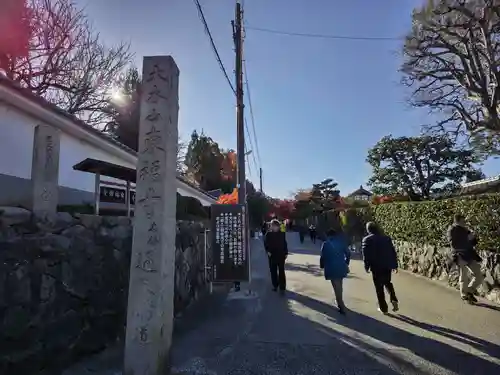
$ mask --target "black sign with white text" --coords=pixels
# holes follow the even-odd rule
[[[245,245],[246,239],[245,211],[243,205],[236,205],[216,204],[211,206],[211,219],[213,263],[213,281],[220,282],[249,281],[249,269],[248,250]]]
[[[126,191],[125,189],[109,187],[105,186],[100,186],[100,202],[109,203],[126,204]],[[131,206],[135,205],[135,191],[130,191],[131,199]]]

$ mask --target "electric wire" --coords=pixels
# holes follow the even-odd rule
[[[193,0],[198,10],[199,17],[202,22],[206,32],[209,38],[212,49],[214,51],[218,64],[234,94],[236,95],[236,91],[230,79],[222,61],[219,53],[217,49],[210,30],[204,15],[202,7],[199,0]]]
[[[296,32],[278,30],[260,27],[247,26],[245,28],[249,30],[272,34],[280,35],[301,37],[314,38],[330,39],[345,40],[373,41],[389,41],[404,40],[404,37],[391,37],[351,36],[345,35],[323,34]]]
[[[250,85],[249,84],[247,69],[245,60],[244,59],[243,66],[245,78],[245,84],[246,88],[249,107],[250,117],[253,135],[255,143],[255,150],[257,154],[257,158],[259,163],[259,167],[262,167],[261,157],[260,156],[260,152],[258,144],[258,140],[256,132],[255,124],[255,120],[252,102],[251,97]]]

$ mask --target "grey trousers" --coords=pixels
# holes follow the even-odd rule
[[[469,293],[474,293],[484,280],[484,277],[481,271],[481,265],[477,261],[465,262],[460,259],[458,263],[459,271],[459,277],[460,293],[463,298]]]
[[[343,280],[342,278],[340,279],[335,279],[331,280],[331,282],[334,292],[338,308],[342,309],[346,307],[345,306],[343,299]]]

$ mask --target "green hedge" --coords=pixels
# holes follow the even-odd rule
[[[365,222],[372,219],[379,224],[383,230],[395,240],[406,241],[416,243],[424,243],[437,246],[449,246],[446,236],[447,228],[453,221],[454,214],[461,213],[466,217],[469,225],[479,237],[478,250],[493,251],[498,252],[500,248],[500,194],[492,194],[435,201],[413,202],[403,202],[373,205],[368,208],[358,209],[354,216],[348,216],[353,219]],[[358,223],[351,222],[349,226],[359,228]]]

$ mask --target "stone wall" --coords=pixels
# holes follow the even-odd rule
[[[426,276],[430,278],[445,281],[451,286],[458,288],[458,268],[454,266],[449,271],[446,265],[449,252],[451,251],[447,248],[439,248],[434,246],[422,244],[415,244],[399,241],[395,241],[398,253],[400,267],[409,271]],[[483,271],[486,276],[482,286],[479,289],[479,294],[496,303],[500,303],[500,254],[492,252],[481,252],[480,255],[483,259],[482,266]]]
[[[28,210],[13,208],[0,208],[0,374],[30,374],[47,367],[52,375],[56,369],[64,367],[82,357],[99,351],[122,336],[126,319],[126,305],[132,236],[131,220],[123,217],[103,217],[62,213],[43,219],[34,217]],[[204,226],[198,223],[178,222],[176,241],[175,312],[179,313],[205,289],[204,274]]]

